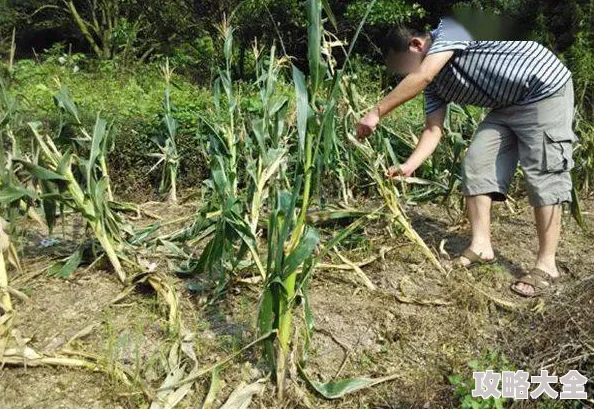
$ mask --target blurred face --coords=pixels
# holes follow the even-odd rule
[[[407,51],[397,52],[390,49],[386,57],[386,66],[391,74],[399,76],[405,76],[418,70],[425,56],[431,45],[430,35],[425,37],[414,37],[410,40]]]

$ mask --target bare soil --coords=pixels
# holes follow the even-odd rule
[[[445,276],[435,270],[405,238],[392,234],[385,222],[376,222],[355,235],[351,250],[342,254],[355,263],[380,253],[381,248],[394,248],[361,269],[378,289],[368,290],[353,270],[317,269],[310,286],[310,299],[316,326],[306,370],[311,379],[322,381],[360,376],[377,377],[397,373],[397,379],[331,402],[320,398],[299,379],[295,380],[315,408],[451,408],[461,404],[450,376],[472,379],[469,362],[475,361],[482,370],[506,365],[535,373],[541,366],[559,374],[573,368],[594,380],[594,326],[590,325],[594,310],[594,238],[580,229],[568,214],[564,216],[564,231],[557,258],[565,279],[547,295],[536,300],[522,298],[509,291],[509,284],[536,260],[537,240],[530,206],[521,200],[511,209],[497,204],[493,212],[493,237],[500,264],[453,270]],[[47,277],[43,269],[58,255],[67,255],[83,234],[75,217],[66,220],[66,236],[56,235],[62,243],[44,250],[37,245],[44,232],[34,227],[24,239],[23,275],[10,278],[16,289],[28,295],[29,301],[14,300],[17,317],[12,334],[38,351],[50,355],[61,349],[76,333],[89,326],[89,332],[74,341],[69,347],[102,357],[103,361],[124,365],[142,382],[157,388],[164,377],[163,362],[173,341],[167,330],[167,315],[155,293],[141,288],[116,303],[112,302],[124,289],[114,274],[100,266],[82,266],[68,279]],[[138,387],[126,386],[107,373],[60,367],[5,367],[0,370],[0,409],[48,408],[146,408],[150,405]],[[185,280],[175,279],[186,329],[196,334],[194,347],[201,366],[207,367],[256,338],[257,285],[237,282],[215,303],[207,306],[208,294],[188,291]],[[425,204],[408,208],[413,223],[430,247],[454,256],[468,244],[469,230],[460,214],[437,205]],[[218,407],[241,381],[252,382],[264,376],[264,368],[257,348],[236,358],[221,371],[222,388],[214,407]],[[192,214],[195,208],[154,203],[144,207],[152,214],[168,220]],[[255,398],[251,408],[303,407],[293,393],[283,403],[275,404],[273,386],[268,386],[263,396]],[[199,408],[209,388],[210,380],[206,375],[177,407]],[[594,200],[583,202],[586,221],[594,223]],[[143,257],[165,269],[167,261],[147,253]],[[145,215],[133,223],[142,227],[154,221]],[[326,263],[342,264],[338,257],[331,256]]]

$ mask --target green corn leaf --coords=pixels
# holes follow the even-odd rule
[[[257,251],[257,245],[256,240],[247,222],[238,214],[233,213],[232,218],[227,220],[227,221],[234,231],[235,234],[240,238],[250,251],[259,271],[264,278],[266,275]]]
[[[27,198],[35,200],[37,199],[37,195],[33,192],[21,186],[11,185],[4,185],[0,187],[0,203],[5,204],[9,204],[22,199]]]
[[[583,231],[588,231],[588,227],[584,218],[582,214],[581,203],[575,182],[574,181],[574,186],[571,193],[572,195],[572,201],[570,205],[570,210],[572,215],[574,219]]]
[[[223,240],[223,234],[217,233],[206,245],[197,262],[193,269],[188,273],[196,274],[208,271],[212,273],[214,269],[216,264],[219,263],[223,255],[224,245]]]
[[[285,217],[285,221],[281,225],[281,232],[279,238],[283,244],[288,238],[291,232],[290,231],[294,224],[295,220],[295,210],[297,202],[303,181],[303,176],[299,175],[296,180],[293,186],[293,191],[291,195],[282,195],[281,209],[283,209]]]
[[[76,119],[77,123],[81,123],[76,105],[70,96],[67,87],[62,86],[59,94],[54,95],[54,101],[57,107],[69,113]]]
[[[23,166],[31,175],[39,180],[50,181],[68,181],[65,177],[53,171],[27,161],[16,158],[12,161],[21,163]]]
[[[72,157],[71,149],[70,147],[65,150],[56,168],[56,172],[59,174],[65,174],[66,170],[70,169]]]
[[[230,186],[229,181],[225,173],[223,160],[220,156],[215,156],[213,160],[214,161],[212,172],[211,170],[212,178],[216,191],[221,195],[228,191]]]
[[[304,74],[295,66],[292,66],[293,76],[293,80],[295,84],[297,121],[298,141],[300,152],[303,152],[305,148],[305,140],[307,128],[308,114],[309,111],[308,94],[306,82]]]
[[[298,365],[299,372],[309,385],[311,387],[322,396],[327,399],[337,399],[343,397],[348,394],[362,390],[376,385],[381,383],[396,379],[400,376],[396,374],[373,379],[369,378],[354,378],[324,383],[319,382],[309,379],[301,367]]]
[[[100,155],[105,154],[105,152],[100,152],[104,146],[103,142],[106,135],[107,125],[106,121],[97,116],[93,132],[91,147],[89,158],[87,165],[87,184],[91,179],[91,174],[95,165],[95,162]]]
[[[320,252],[316,257],[316,262],[321,262],[324,256],[333,248],[357,229],[361,227],[364,223],[372,218],[376,213],[375,211],[374,213],[369,215],[360,217],[352,223],[346,228],[342,229],[339,234],[334,237],[326,244],[322,247]]]
[[[317,93],[322,81],[323,69],[324,68],[321,57],[321,53],[323,26],[321,15],[322,6],[321,4],[321,0],[307,0],[306,5],[307,9],[308,31],[308,57],[310,72],[312,95],[309,96],[313,98]]]
[[[60,194],[57,188],[51,183],[47,181],[41,181],[40,185],[42,193],[41,197],[41,201],[45,218],[50,234],[52,233],[55,225],[57,208],[56,201],[63,200],[64,197]]]
[[[167,128],[169,138],[171,139],[172,143],[174,143],[174,139],[177,134],[178,124],[177,120],[175,119],[170,115],[165,115],[164,120],[165,124]]]
[[[313,252],[319,243],[319,235],[317,230],[311,227],[307,227],[299,243],[292,253],[287,256],[283,271],[283,278],[294,272],[304,261],[311,257]]]
[[[262,334],[270,333],[274,327],[274,320],[276,315],[274,309],[274,298],[271,286],[268,284],[261,299],[258,317],[258,321],[259,333]],[[273,372],[276,366],[275,361],[275,355],[273,339],[269,338],[264,343],[264,355],[268,363],[269,367]]]
[[[330,155],[332,151],[333,146],[337,138],[335,127],[336,107],[335,103],[331,103],[327,110],[328,110],[327,115],[328,120],[324,121],[323,136],[323,140],[324,150],[323,154],[324,158],[324,164],[327,166],[331,166],[330,159]]]
[[[322,6],[330,22],[336,31],[338,28],[337,21],[333,12],[328,2],[328,0],[322,0]]]
[[[282,97],[276,99],[272,101],[272,105],[269,109],[269,114],[271,117],[273,116],[283,109],[283,108],[287,106],[289,101],[286,97]]]
[[[252,129],[260,152],[262,155],[266,152],[265,135],[264,137],[265,131],[265,125],[263,119],[256,119],[252,121]]]
[[[229,65],[232,58],[233,33],[235,31],[233,28],[229,28],[227,33],[225,33],[224,50],[224,54],[226,61],[227,61]]]
[[[70,277],[78,267],[82,260],[83,250],[80,246],[74,253],[62,262],[57,263],[51,266],[48,270],[48,276],[63,278]]]

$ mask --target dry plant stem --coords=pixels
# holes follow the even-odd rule
[[[355,271],[365,286],[374,292],[377,288],[371,281],[359,266],[349,260],[341,254],[340,254],[336,248],[334,248],[337,255],[346,265],[350,266],[353,271]]]
[[[268,333],[259,338],[245,346],[240,350],[234,353],[214,364],[200,371],[194,375],[188,377],[178,382],[173,383],[170,385],[157,389],[157,391],[160,391],[172,389],[194,381],[200,378],[206,374],[211,372],[215,369],[227,363],[246,350],[258,344],[267,339],[278,332],[276,330]]]
[[[359,151],[365,159],[368,166],[368,172],[375,182],[379,192],[392,215],[391,221],[402,228],[406,237],[416,244],[431,263],[442,273],[446,274],[445,270],[437,258],[418,234],[411,225],[400,205],[399,200],[392,182],[387,180],[385,175],[386,167],[383,162],[382,158],[377,156],[374,150],[369,144],[369,142],[363,143],[359,142],[350,132],[347,136],[349,140]]]
[[[7,345],[7,337],[14,317],[14,313],[11,298],[8,289],[8,276],[6,268],[6,261],[4,255],[10,246],[9,238],[4,229],[6,222],[0,217],[0,304],[2,315],[0,315],[0,369],[3,365],[3,359]]]
[[[101,359],[95,355],[66,349],[62,350],[63,355],[68,355],[82,357],[86,359],[68,357],[59,355],[53,356],[46,356],[39,354],[30,348],[26,347],[17,349],[16,348],[6,349],[2,358],[0,365],[7,365],[28,367],[51,366],[57,366],[76,367],[102,372],[115,377],[127,386],[132,386],[130,378],[133,374],[126,373],[125,369],[118,365],[113,365],[106,366],[99,363]],[[151,400],[153,395],[144,385],[140,385],[144,394],[147,399]]]
[[[353,264],[358,267],[361,268],[370,264],[385,256],[389,252],[395,249],[397,247],[393,246],[392,247],[384,248],[381,250],[379,255],[369,257],[359,262],[354,262]],[[348,270],[352,270],[353,266],[349,264],[334,264],[320,263],[315,266],[320,269],[327,269]]]
[[[511,311],[517,311],[523,309],[524,307],[520,305],[498,298],[486,292],[478,287],[463,279],[462,278],[462,282],[470,287],[475,291],[479,293],[488,299],[492,301],[497,305],[503,308],[507,309]]]

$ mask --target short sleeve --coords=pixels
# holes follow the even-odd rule
[[[431,33],[433,42],[427,53],[427,55],[453,50],[464,50],[469,47],[473,39],[466,29],[460,24],[454,20],[449,18],[443,18],[440,22],[436,30]]]
[[[443,106],[447,105],[447,102],[440,98],[435,91],[434,84],[432,83],[424,89],[425,110],[425,114],[428,115],[434,112]]]

